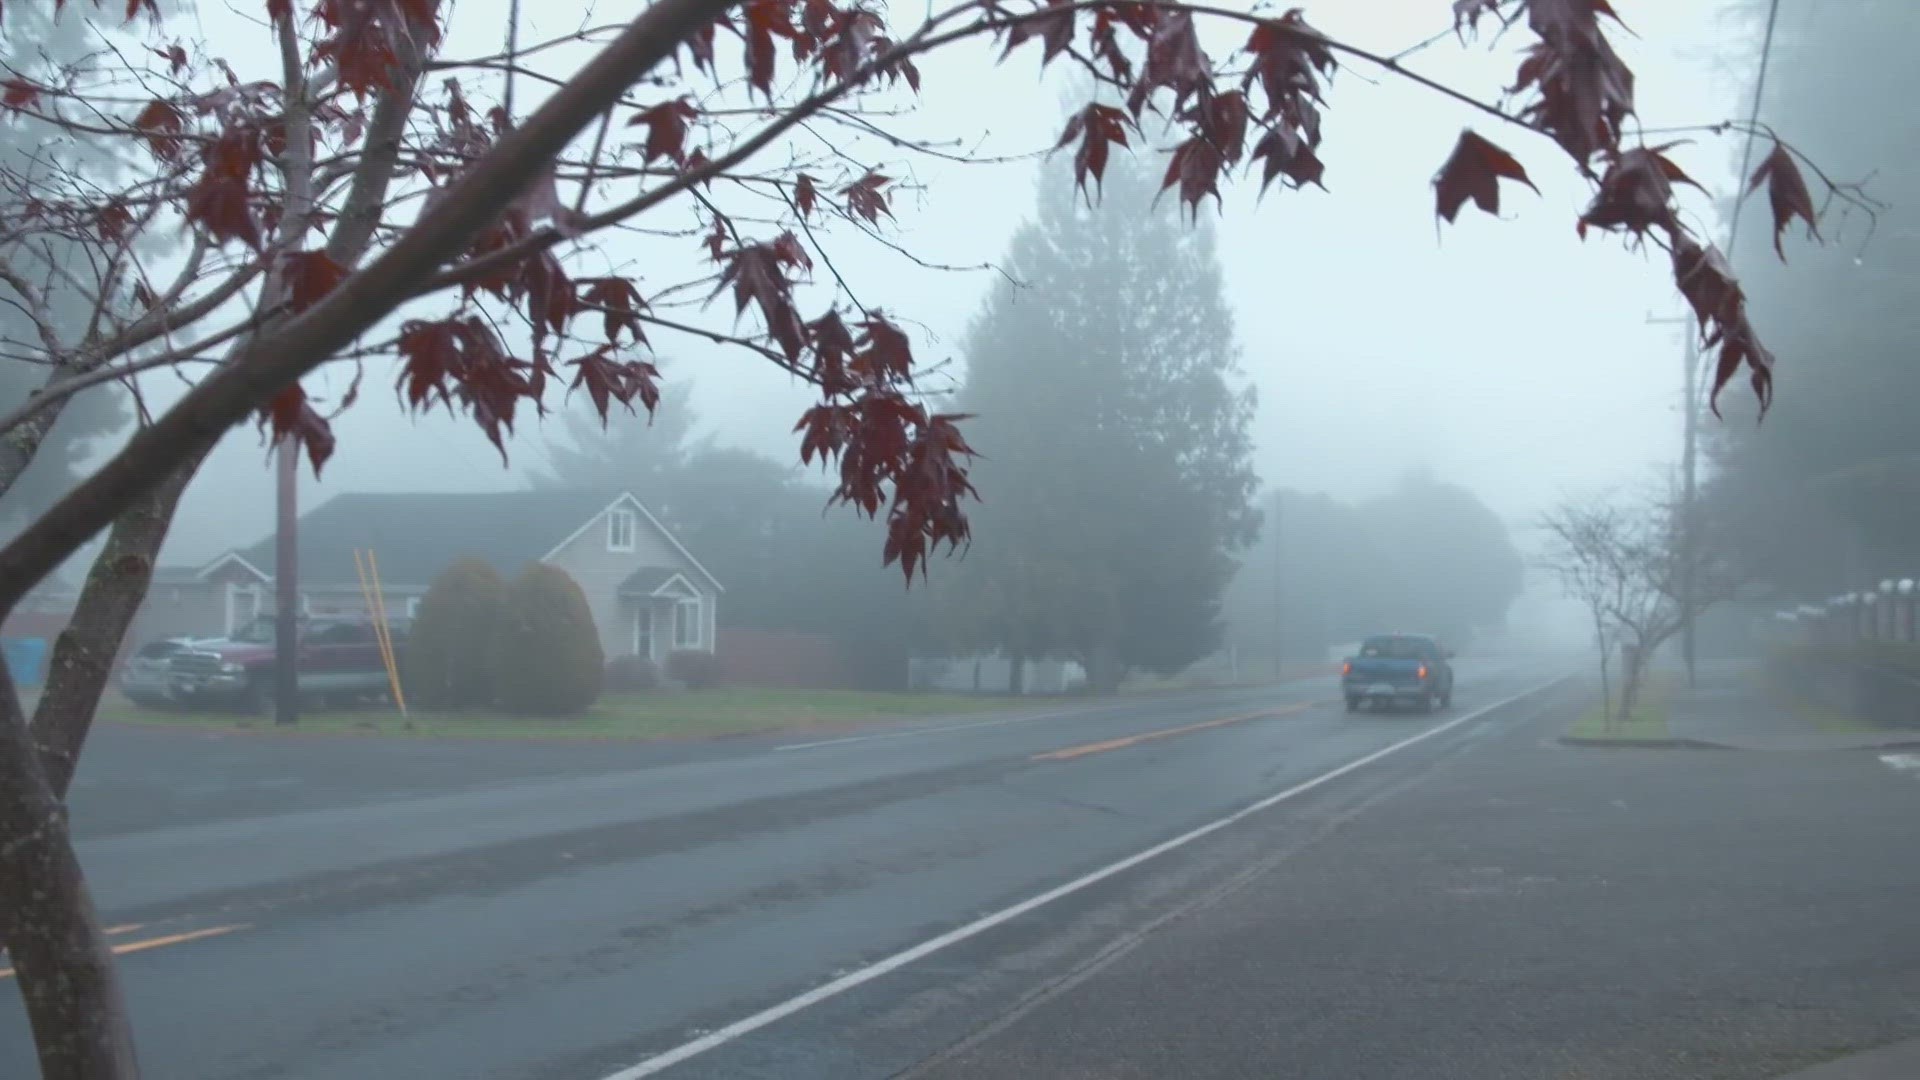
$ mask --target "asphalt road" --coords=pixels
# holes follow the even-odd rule
[[[1546,743],[1571,700],[1542,673],[1465,666],[1454,710],[1440,716],[1345,716],[1328,681],[1106,705],[1064,715],[902,725],[803,747],[765,739],[657,748],[412,747],[390,761],[358,756],[394,746],[224,740],[196,755],[103,738],[76,797],[82,856],[117,942],[148,946],[122,960],[147,1075],[160,1078],[510,1077],[561,1080],[674,1077],[1099,1076],[1450,1075],[1411,1069],[1422,1047],[1453,1045],[1473,1004],[1541,1000],[1541,981],[1588,966],[1631,987],[1629,962],[1657,964],[1686,928],[1653,927],[1635,954],[1551,902],[1581,856],[1564,845],[1599,829],[1570,815],[1613,813],[1602,786],[1577,797],[1575,752]],[[1602,845],[1609,872],[1657,882],[1686,851],[1652,846],[1688,804],[1669,789],[1657,833]],[[1878,1035],[1896,1004],[1913,1013],[1913,915],[1875,982],[1906,978],[1906,997],[1858,1011],[1834,1044]],[[1822,931],[1875,934],[1863,917],[1920,874],[1874,875],[1850,862],[1860,881]],[[18,999],[0,1000],[0,1076],[33,1075]],[[1592,991],[1550,1019],[1607,1031],[1635,1015]],[[1880,798],[1913,820],[1920,784],[1864,757]],[[1761,933],[1792,933],[1802,891],[1720,944],[1751,949]],[[1683,866],[1670,898],[1679,915],[1711,920],[1727,896],[1686,891],[1699,867]],[[1825,969],[1796,959],[1793,987],[1859,979],[1858,948]],[[1472,908],[1532,894],[1531,922],[1474,921]],[[137,804],[136,774],[159,790],[159,814],[141,822]],[[187,780],[169,787],[150,754],[171,752]],[[1197,837],[1191,831],[1276,798],[1273,806]],[[1093,881],[1117,862],[1171,843],[1166,852]],[[1641,1075],[1487,1070],[1457,1075]],[[1727,975],[1765,973],[1763,949]],[[1526,859],[1560,860],[1556,874],[1523,870]],[[1547,933],[1558,918],[1577,935],[1557,945]],[[1757,857],[1743,871],[1792,868]]]

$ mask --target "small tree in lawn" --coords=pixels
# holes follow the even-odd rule
[[[1605,712],[1610,720],[1629,721],[1638,705],[1648,665],[1659,649],[1684,625],[1688,607],[1695,620],[1712,605],[1733,598],[1742,579],[1725,546],[1697,534],[1689,545],[1683,533],[1689,519],[1683,504],[1671,495],[1634,503],[1602,501],[1568,502],[1549,514],[1543,523],[1552,547],[1545,563],[1560,576],[1567,593],[1587,606],[1600,650],[1604,697],[1611,651],[1624,645],[1618,695]],[[1683,586],[1690,561],[1693,584],[1690,591]]]
[[[581,587],[564,570],[542,563],[530,563],[507,589],[490,659],[495,669],[496,701],[500,708],[512,714],[545,717],[573,716],[585,712],[596,700],[603,686],[605,659],[591,611]]]
[[[0,548],[0,620],[91,539],[105,535],[31,718],[0,665],[0,927],[47,1077],[125,1078],[138,1071],[110,949],[91,904],[61,807],[96,707],[185,485],[222,436],[249,420],[320,468],[335,446],[330,418],[356,398],[357,381],[329,401],[301,384],[323,366],[380,357],[410,407],[464,412],[496,446],[564,384],[587,395],[603,419],[659,400],[649,335],[684,334],[735,344],[798,377],[818,393],[799,423],[801,459],[834,462],[834,500],[886,521],[883,561],[913,576],[935,550],[967,542],[971,451],[955,417],[928,408],[910,330],[842,282],[817,304],[802,289],[815,270],[837,280],[828,246],[836,232],[887,230],[894,182],[919,154],[954,154],[884,126],[913,104],[923,55],[977,39],[1084,68],[1122,104],[1086,103],[1064,126],[1077,184],[1093,193],[1112,154],[1171,141],[1161,184],[1193,213],[1237,173],[1291,188],[1322,183],[1323,86],[1343,64],[1402,79],[1558,156],[1593,192],[1578,227],[1661,248],[1717,362],[1715,391],[1745,369],[1764,402],[1772,368],[1726,260],[1690,227],[1673,143],[1647,143],[1608,0],[1432,0],[1463,35],[1492,21],[1515,30],[1522,52],[1511,92],[1487,102],[1424,75],[1399,40],[1372,48],[1322,35],[1297,9],[1280,14],[1174,1],[953,0],[925,11],[852,0],[654,0],[617,25],[587,27],[523,46],[513,25],[498,55],[442,56],[448,20],[491,13],[432,0],[259,0],[260,34],[233,65],[207,42],[126,39],[159,11],[156,0],[131,0],[128,29],[69,61],[9,39],[0,111],[119,145],[89,159],[0,167],[0,297],[31,326],[0,346],[45,373],[37,392],[0,410],[1,495],[50,444],[47,433],[79,394],[160,370],[193,383],[171,406],[149,410],[125,444]],[[1468,129],[1432,179],[1438,215],[1452,222],[1468,201],[1491,214],[1529,172],[1512,152]],[[1819,213],[1798,153],[1763,129],[1769,149],[1750,180],[1768,187],[1776,234]],[[685,264],[594,249],[599,237],[688,238]],[[724,293],[746,325],[702,325],[684,307]],[[89,317],[70,326],[54,316],[53,292],[82,292]],[[1201,23],[1233,32],[1235,43],[1214,57],[1201,47]],[[181,258],[155,262],[147,236],[178,238]],[[515,82],[543,87],[537,108],[516,108]],[[1747,124],[1709,123],[1698,134],[1754,135]],[[1861,201],[1822,175],[1827,193]]]
[[[426,709],[481,709],[493,703],[495,690],[493,649],[505,602],[506,584],[490,563],[475,556],[457,559],[439,575],[422,599],[410,632],[404,656],[404,682],[408,700]]]

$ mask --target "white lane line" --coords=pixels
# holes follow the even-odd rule
[[[641,1080],[915,962],[942,949],[961,942],[1200,839],[1365,766],[1558,684],[1562,679],[1554,680],[1432,727],[1262,799],[1221,818],[882,959],[773,1006],[607,1076],[602,1080]]]
[[[1907,772],[1920,772],[1920,754],[1906,753],[1886,753],[1879,755],[1881,761],[1896,771]]]

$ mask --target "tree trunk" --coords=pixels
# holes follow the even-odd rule
[[[1630,723],[1636,707],[1644,670],[1645,659],[1637,646],[1629,646],[1624,666],[1617,719],[1622,723]]]
[[[31,736],[55,799],[64,800],[101,697],[132,622],[146,596],[157,557],[167,535],[178,501],[203,457],[195,456],[179,473],[136,502],[114,522],[107,541],[93,563],[71,619],[57,639],[50,659],[48,679],[33,719]]]
[[[1010,693],[1017,696],[1024,694],[1025,690],[1025,658],[1017,654],[1009,658],[1010,668],[1008,687]]]
[[[70,842],[65,811],[40,769],[10,676],[0,670],[0,675],[0,840],[0,926],[26,1007],[44,1080],[133,1080],[138,1074],[132,1038],[112,956]]]

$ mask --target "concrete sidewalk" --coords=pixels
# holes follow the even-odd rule
[[[1920,731],[1872,728],[1863,724],[1856,730],[1826,727],[1769,689],[1757,664],[1718,663],[1699,667],[1696,687],[1686,687],[1684,672],[1669,673],[1675,684],[1669,700],[1668,725],[1673,737],[1739,749],[1773,752],[1811,752],[1873,749],[1885,745],[1920,741]]]

